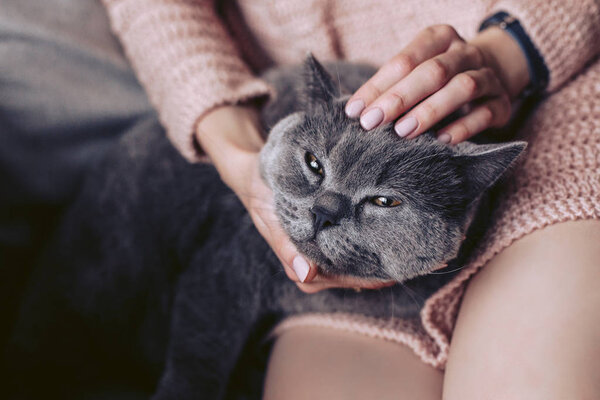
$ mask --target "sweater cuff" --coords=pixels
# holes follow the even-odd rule
[[[272,91],[265,82],[255,77],[241,58],[235,44],[222,24],[211,1],[139,0],[104,0],[113,30],[118,36],[139,80],[146,90],[150,101],[157,111],[171,141],[183,156],[190,161],[198,161],[200,155],[195,144],[194,135],[197,122],[210,110],[220,105],[235,104],[255,98],[269,95]]]
[[[160,122],[166,127],[168,137],[181,154],[190,162],[197,162],[202,154],[195,137],[197,124],[205,114],[217,107],[224,105],[233,105],[257,99],[269,97],[272,93],[272,89],[263,81],[257,78],[241,77],[229,77],[227,81],[217,80],[212,81],[214,85],[208,93],[205,84],[206,75],[200,80],[195,80],[193,76],[188,78],[184,85],[178,86],[177,90],[171,90],[163,101],[159,111]]]
[[[600,5],[594,0],[580,0],[566,2],[562,0],[498,0],[489,11],[489,15],[504,10],[517,19],[539,51],[547,66],[550,74],[547,90],[554,91],[580,70],[600,51]]]

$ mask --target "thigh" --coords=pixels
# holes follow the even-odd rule
[[[299,327],[284,333],[276,342],[270,358],[265,385],[265,399],[313,399],[342,400],[361,399],[423,399],[441,399],[442,373],[424,363],[407,347],[382,340],[344,331],[325,328]]]
[[[514,243],[494,258],[470,283],[462,303],[452,341],[444,382],[444,399],[597,399],[600,394],[600,220],[591,220],[557,224],[535,232]]]

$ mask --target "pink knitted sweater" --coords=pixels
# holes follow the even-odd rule
[[[536,229],[561,221],[600,217],[600,6],[596,0],[403,0],[362,1],[358,0],[250,0],[226,1],[219,7],[211,0],[104,0],[111,23],[175,146],[190,160],[198,160],[192,139],[196,123],[206,112],[219,105],[237,103],[270,93],[269,87],[254,75],[269,65],[300,62],[310,50],[321,60],[344,59],[380,65],[399,51],[420,30],[432,24],[451,24],[466,39],[473,37],[483,18],[502,9],[517,18],[541,53],[550,71],[549,93],[516,134],[530,143],[526,158],[508,183],[487,233],[471,260],[456,278],[428,299],[419,320],[375,320],[353,315],[307,315],[287,320],[277,328],[277,332],[301,324],[314,324],[347,329],[408,344],[425,362],[440,368],[445,365],[453,327],[467,280],[492,257],[512,242]]]

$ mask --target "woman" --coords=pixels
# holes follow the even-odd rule
[[[382,67],[376,75],[352,96],[345,109],[350,117],[359,118],[365,130],[392,120],[399,135],[413,138],[459,107],[469,106],[463,119],[440,129],[439,140],[455,144],[489,127],[507,124],[511,103],[525,91],[545,91],[545,97],[517,134],[530,143],[528,154],[507,185],[488,232],[470,263],[456,279],[429,299],[418,324],[406,326],[327,316],[293,319],[281,325],[266,377],[266,398],[500,398],[594,398],[600,393],[597,356],[600,328],[597,261],[600,232],[600,186],[598,170],[600,156],[599,95],[600,6],[594,0],[519,2],[515,0],[455,2],[413,1],[348,2],[330,1],[227,2],[218,11],[212,1],[132,0],[104,0],[111,23],[175,146],[191,161],[199,160],[205,151],[225,181],[243,200],[257,227],[281,260],[287,273],[306,293],[341,285],[369,288],[364,281],[343,282],[317,275],[317,267],[299,256],[269,211],[271,195],[258,176],[258,153],[264,142],[256,120],[256,104],[269,94],[269,88],[254,75],[268,65],[299,62],[310,49],[319,59],[366,60]],[[502,9],[519,22],[500,17],[477,35],[479,25]],[[359,334],[356,330],[395,340],[413,349]],[[466,281],[483,265],[487,266],[472,279],[466,292]],[[345,327],[341,330],[323,329],[323,325]],[[513,36],[520,27],[526,34]]]
[[[269,211],[270,194],[258,177],[257,156],[263,142],[251,103],[268,94],[268,88],[250,72],[274,64],[298,62],[309,49],[320,59],[366,60],[382,66],[378,73],[352,96],[345,109],[350,117],[359,117],[365,130],[395,120],[398,135],[413,138],[461,106],[470,105],[471,109],[462,119],[440,129],[439,140],[457,143],[487,128],[507,124],[512,102],[526,89],[545,91],[546,97],[517,134],[531,143],[528,155],[509,183],[481,249],[462,275],[427,301],[416,335],[389,327],[369,327],[380,335],[392,331],[399,341],[410,344],[422,358],[437,367],[447,366],[445,374],[423,365],[403,348],[346,332],[321,330],[313,325],[343,325],[349,322],[302,319],[287,324],[275,346],[266,383],[266,398],[438,398],[459,399],[502,398],[593,398],[600,393],[597,355],[600,319],[593,310],[600,305],[600,297],[591,282],[600,276],[595,259],[599,256],[600,222],[596,220],[549,225],[569,220],[596,219],[600,216],[598,97],[600,20],[600,5],[592,0],[562,1],[433,2],[377,2],[307,1],[265,2],[241,1],[225,4],[218,15],[211,1],[168,1],[105,0],[111,20],[175,145],[192,161],[198,156],[192,140],[211,158],[226,183],[241,197],[259,230],[279,256],[289,276],[306,293],[340,285],[367,286],[363,281],[343,282],[318,276],[315,267],[298,255]],[[487,267],[474,278],[464,296],[449,348],[449,342],[459,302],[468,278],[485,263]],[[518,23],[501,15],[486,23],[493,26],[475,34],[485,17],[506,10]]]

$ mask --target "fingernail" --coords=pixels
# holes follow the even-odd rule
[[[360,118],[361,125],[364,129],[369,130],[379,125],[382,121],[384,116],[382,110],[378,108],[373,108]]]
[[[445,268],[449,265],[447,263],[443,263],[445,264],[442,264],[433,268],[432,271],[437,271]]]
[[[418,120],[414,117],[408,117],[396,124],[394,128],[396,133],[401,137],[405,137],[416,130],[418,126]]]
[[[345,112],[348,117],[353,118],[357,118],[363,110],[365,108],[365,104],[363,100],[357,99],[359,100],[354,100],[348,104],[347,105],[345,109]]]
[[[306,260],[302,257],[298,255],[293,260],[292,266],[300,282],[304,282],[306,279],[310,269],[309,265]]]
[[[447,133],[442,133],[436,138],[441,142],[447,144],[449,144],[450,143],[452,139],[450,135]]]

